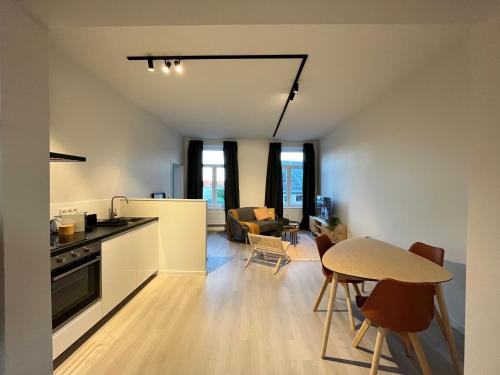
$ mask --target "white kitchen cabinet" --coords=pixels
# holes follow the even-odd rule
[[[144,281],[158,270],[158,225],[156,221],[102,242],[102,296],[103,316],[108,313],[138,287]]]
[[[137,262],[137,287],[151,276],[158,271],[159,265],[159,230],[157,221],[142,227],[138,234],[137,238],[139,241],[139,248]]]

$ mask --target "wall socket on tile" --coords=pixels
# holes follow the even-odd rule
[[[68,208],[62,208],[59,210],[59,214],[62,215],[73,214],[78,212],[77,208],[75,207],[70,207]]]

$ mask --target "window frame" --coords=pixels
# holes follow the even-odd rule
[[[225,208],[225,199],[223,199],[223,204],[218,206],[217,201],[217,168],[224,168],[224,182],[225,180],[225,164],[204,164],[202,161],[202,168],[211,168],[212,180],[212,204],[207,203],[207,208],[210,209],[220,210]],[[222,146],[214,145],[207,145],[203,147],[203,151],[219,151],[223,152]],[[225,191],[225,185],[224,188]]]
[[[291,189],[292,185],[292,169],[301,169],[303,172],[303,160],[301,165],[283,165],[283,160],[281,160],[282,175],[283,173],[283,169],[286,169],[286,191],[283,192],[286,197],[286,201],[287,202],[283,201],[283,208],[290,209],[301,209],[303,206],[303,201],[299,204],[291,204],[291,199],[292,193]],[[302,148],[292,147],[284,147],[281,152],[292,153],[290,152],[303,153]]]

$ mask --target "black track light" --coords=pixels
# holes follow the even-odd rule
[[[289,96],[289,100],[292,101],[293,101],[293,100],[295,96],[295,91],[292,91]]]
[[[154,66],[153,61],[152,59],[148,59],[148,69],[150,72],[154,72]]]
[[[175,60],[174,62],[175,70],[177,73],[181,73],[183,70],[183,66],[182,68],[180,60]]]
[[[165,59],[165,64],[162,68],[162,70],[163,72],[168,74],[169,72],[170,74],[171,62],[166,60]]]
[[[297,82],[294,84],[293,91],[295,94],[298,93],[299,89],[299,83]]]

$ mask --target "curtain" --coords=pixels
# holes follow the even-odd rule
[[[203,141],[195,140],[190,140],[188,148],[188,163],[187,180],[187,199],[202,199],[203,197],[202,167],[202,163]]]
[[[270,208],[274,208],[278,218],[283,218],[283,183],[282,178],[281,155],[281,143],[270,143],[269,149],[266,180],[265,201],[265,205]]]
[[[237,142],[233,141],[223,141],[224,164],[225,170],[224,195],[225,211],[227,216],[228,209],[240,208],[239,189],[239,176],[238,167],[237,146]]]
[[[309,143],[305,143],[303,146],[304,163],[303,161],[303,182],[302,186],[303,198],[303,204],[302,209],[303,217],[299,228],[309,230],[309,215],[315,215],[315,196],[316,192],[315,185],[315,154],[313,144]]]

